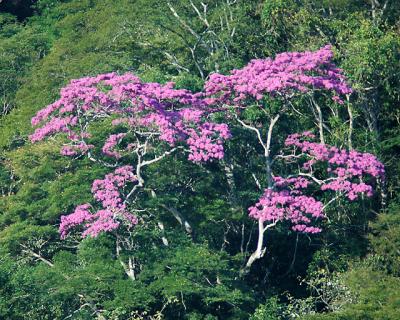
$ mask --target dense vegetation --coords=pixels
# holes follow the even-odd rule
[[[396,0],[214,0],[210,1],[184,0],[39,0],[3,2],[0,6],[0,319],[292,319],[398,319],[400,307],[400,199],[398,195],[400,184],[400,3]],[[316,50],[329,43],[333,46],[335,64],[342,69],[353,91],[341,106],[323,94],[317,94],[311,103],[307,95],[298,95],[291,100],[295,113],[287,112],[274,130],[273,150],[277,152],[288,135],[312,129],[318,136],[317,104],[321,110],[326,144],[372,153],[385,165],[386,179],[377,184],[373,197],[361,196],[354,201],[335,201],[326,213],[328,218],[319,224],[323,231],[315,234],[297,233],[283,223],[267,231],[265,238],[266,253],[246,270],[245,265],[257,245],[257,222],[248,216],[248,208],[258,201],[268,181],[256,137],[243,127],[232,125],[232,137],[225,145],[224,160],[195,164],[179,153],[146,167],[147,186],[138,198],[142,212],[139,224],[129,236],[135,267],[134,277],[128,277],[115,246],[115,234],[107,233],[83,239],[77,234],[62,240],[58,231],[61,218],[82,203],[93,202],[91,191],[92,182],[110,172],[110,168],[84,157],[73,159],[60,155],[61,138],[56,137],[34,144],[28,138],[32,133],[31,118],[40,110],[60,98],[60,90],[73,79],[111,72],[131,72],[148,82],[175,82],[177,87],[199,92],[214,73],[228,74],[230,70],[242,68],[255,58],[273,57],[282,52]],[[250,106],[241,119],[264,130],[269,120]],[[90,129],[95,143],[104,140],[110,132],[110,123],[104,121]],[[279,109],[279,103],[273,99],[266,101],[271,110]],[[278,171],[283,172],[287,169],[283,164]]]

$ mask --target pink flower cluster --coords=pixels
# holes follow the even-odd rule
[[[255,205],[249,208],[249,216],[255,219],[271,223],[275,223],[281,221],[289,221],[292,225],[292,230],[307,233],[317,233],[321,231],[321,229],[310,225],[315,219],[324,218],[322,201],[321,202],[310,196],[303,195],[294,184],[294,190],[286,189],[280,190],[266,189],[263,195]],[[303,187],[302,182],[298,182],[300,183],[299,187]],[[285,183],[290,183],[288,179]],[[280,177],[276,177],[279,179],[284,179]]]
[[[310,181],[304,177],[295,177],[285,178],[278,176],[277,176],[273,178],[275,186],[280,188],[285,187],[291,186],[295,189],[303,189],[307,188],[310,184]]]
[[[224,153],[223,142],[231,137],[228,125],[224,124],[218,124],[206,122],[197,128],[197,130],[193,130],[188,131],[189,139],[188,137],[187,142],[190,147],[190,151],[189,160],[196,162],[208,161],[211,159],[221,159],[224,157]]]
[[[35,130],[34,134],[29,137],[32,142],[36,142],[42,140],[46,137],[60,132],[72,134],[74,132],[69,128],[76,126],[78,122],[78,117],[70,115],[63,118],[61,117],[55,117],[49,120],[46,125]]]
[[[60,153],[65,156],[73,156],[79,154],[83,152],[86,152],[91,149],[94,148],[94,145],[90,144],[86,144],[86,143],[82,141],[71,145],[64,145],[61,149]]]
[[[126,135],[126,133],[120,133],[118,134],[113,134],[108,137],[102,149],[102,151],[105,155],[116,158],[117,159],[121,158],[121,153],[115,150],[113,150],[116,146]]]
[[[61,216],[61,223],[59,227],[59,231],[62,239],[66,238],[70,230],[71,229],[86,223],[90,222],[93,218],[93,216],[90,211],[91,205],[89,204],[84,204],[76,207],[74,212],[73,213],[66,216]]]
[[[88,77],[71,81],[69,85],[62,89],[60,99],[38,112],[32,120],[32,125],[36,126],[40,125],[30,137],[32,142],[43,140],[45,137],[59,133],[65,133],[70,141],[67,146],[62,149],[62,154],[70,156],[86,152],[91,148],[85,139],[90,136],[86,130],[91,123],[102,117],[115,115],[119,117],[113,124],[124,124],[128,126],[128,130],[136,130],[141,128],[159,134],[159,139],[166,142],[172,146],[179,142],[186,142],[190,147],[190,159],[194,161],[205,161],[223,158],[223,141],[229,138],[229,128],[224,124],[211,123],[207,119],[211,111],[206,112],[205,103],[202,99],[202,94],[196,94],[184,89],[174,89],[174,84],[144,83],[137,77],[129,73],[122,75],[111,73],[92,77]],[[114,149],[126,133],[112,134],[106,140],[102,150],[105,155],[119,159],[123,155]]]
[[[126,211],[126,206],[123,201],[121,191],[129,182],[133,183],[137,181],[136,177],[133,173],[133,166],[124,166],[115,170],[113,173],[107,174],[103,180],[94,180],[92,187],[92,192],[95,199],[101,203],[102,208],[94,213],[91,212],[92,206],[89,204],[84,204],[77,207],[73,213],[61,217],[61,223],[59,229],[62,238],[66,237],[72,229],[78,226],[83,226],[82,237],[90,236],[95,238],[102,232],[108,232],[118,229],[123,224],[129,227],[136,225],[138,222],[136,216]]]
[[[92,187],[92,192],[96,200],[100,202],[104,208],[125,209],[125,206],[122,201],[121,196],[119,189],[123,188],[128,182],[136,182],[137,180],[136,176],[133,173],[133,166],[123,166],[118,168],[112,173],[106,175],[104,179],[100,180],[99,179],[94,181]]]
[[[372,197],[373,187],[370,183],[370,178],[377,179],[384,179],[384,165],[373,155],[369,153],[363,153],[353,150],[347,150],[312,141],[314,137],[309,131],[302,134],[296,133],[288,136],[284,144],[289,147],[294,147],[296,151],[300,151],[307,160],[303,165],[303,169],[311,173],[314,166],[318,164],[325,164],[325,168],[326,179],[321,180],[321,190],[330,190],[343,193],[351,200],[357,199],[359,194],[365,194]]]
[[[351,88],[346,84],[342,70],[338,68],[332,63],[333,54],[330,44],[316,51],[312,52],[308,51],[304,52],[288,52],[279,54],[273,59],[269,58],[252,60],[248,65],[241,69],[233,70],[230,75],[225,76],[217,73],[211,75],[205,86],[205,93],[209,98],[208,103],[239,103],[248,98],[260,100],[266,95],[283,94],[297,91],[302,92],[306,92],[312,89],[323,89],[331,91],[334,95],[333,100],[342,104],[342,101],[338,95],[348,94],[352,92]]]

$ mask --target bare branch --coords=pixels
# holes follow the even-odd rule
[[[311,95],[310,99],[313,105],[317,111],[317,115],[316,118],[318,122],[319,133],[320,137],[320,142],[324,144],[325,144],[324,134],[323,129],[324,128],[323,123],[323,119],[322,112],[320,107],[312,96]]]
[[[171,62],[172,65],[175,66],[178,71],[182,70],[189,73],[190,71],[189,69],[185,67],[180,64],[179,63],[176,57],[176,56],[173,55],[165,51],[164,52],[164,53]]]
[[[263,232],[264,232],[269,229],[275,226],[276,226],[276,225],[278,221],[278,220],[275,221],[269,224],[264,227]]]
[[[275,117],[271,119],[270,124],[268,130],[267,136],[266,151],[265,156],[266,158],[267,174],[268,188],[272,188],[273,184],[272,177],[272,167],[271,169],[272,163],[270,157],[270,151],[272,136],[272,132],[274,127],[280,116],[279,114],[275,116]]]
[[[181,18],[175,9],[171,4],[170,2],[167,2],[167,4],[169,8],[174,16],[185,29],[187,30],[197,39],[200,37],[185,21]]]
[[[265,246],[263,249],[264,233],[264,223],[260,220],[258,220],[258,236],[257,247],[256,249],[249,258],[245,266],[245,267],[242,271],[242,273],[248,271],[254,262],[264,256],[266,250]]]
[[[194,1],[190,0],[190,3],[193,8],[197,14],[199,18],[205,25],[208,29],[210,26],[210,25],[207,19],[207,4],[201,3],[201,4],[203,8],[203,14],[201,14],[199,10],[193,2]]]
[[[161,155],[150,160],[144,161],[142,162],[141,166],[143,167],[151,164],[161,160],[162,159],[176,151],[176,150],[181,149],[183,148],[181,147],[175,147],[177,148],[173,148],[170,150],[165,152]]]
[[[25,248],[22,251],[25,253],[29,254],[29,255],[38,259],[46,264],[51,267],[54,267],[54,265],[51,261],[46,259],[39,254],[30,249],[26,246],[22,244],[21,243],[21,247]]]
[[[192,234],[192,228],[190,224],[183,214],[180,213],[176,208],[167,206],[163,204],[161,204],[161,208],[162,207],[172,214],[179,223],[183,226],[184,226],[185,230],[188,234]]]
[[[351,106],[349,102],[349,96],[347,96],[347,109],[349,116],[349,124],[348,141],[348,145],[349,149],[352,149],[352,142],[353,124],[353,115]]]
[[[258,179],[255,174],[256,173],[252,173],[252,176],[256,184],[257,188],[261,191],[262,191],[262,187]]]
[[[269,154],[268,153],[268,149],[263,140],[260,132],[258,129],[247,124],[245,122],[238,118],[238,117],[235,113],[235,116],[237,120],[241,125],[247,129],[251,130],[255,132],[260,143],[264,150],[265,155]]]
[[[163,224],[160,220],[157,224],[161,232],[164,234],[165,232],[164,224]],[[165,246],[169,246],[169,243],[167,238],[163,235],[161,239],[162,239],[162,241]]]

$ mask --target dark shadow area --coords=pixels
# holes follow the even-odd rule
[[[15,15],[20,21],[25,19],[30,16],[32,16],[33,12],[32,5],[34,4],[35,0],[0,0],[0,12],[6,12]]]

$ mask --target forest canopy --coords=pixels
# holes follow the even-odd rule
[[[0,2],[0,319],[250,319],[254,320],[313,319],[397,319],[399,307],[400,245],[399,151],[400,147],[400,4],[395,0],[207,0],[117,0],[41,0]]]

